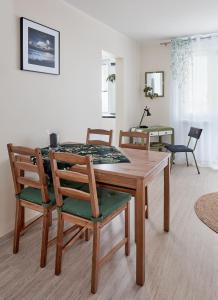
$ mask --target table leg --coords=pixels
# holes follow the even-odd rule
[[[163,143],[162,136],[159,136],[159,142],[161,145],[162,146],[158,149],[161,153],[162,151],[163,145],[162,147]]]
[[[147,207],[145,214],[145,218],[148,219],[148,186],[145,186],[145,204]]]
[[[145,183],[143,179],[138,179],[137,183],[135,199],[136,218],[137,218],[135,223],[136,229],[136,283],[141,286],[144,285],[145,277],[145,208],[144,210],[145,204]]]
[[[174,145],[174,128],[173,131],[171,135],[171,145]],[[175,153],[170,154],[172,155],[172,162],[174,162],[175,158]]]
[[[169,222],[170,216],[170,158],[169,157],[168,162],[167,166],[164,169],[164,231],[168,232],[169,230],[170,220]]]

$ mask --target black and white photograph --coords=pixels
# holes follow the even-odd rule
[[[59,45],[60,37],[60,33],[55,30],[37,23],[21,17],[21,69],[23,70],[54,74],[60,74],[59,58],[60,52]]]

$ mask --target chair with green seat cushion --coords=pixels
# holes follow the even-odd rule
[[[13,254],[17,253],[19,250],[19,242],[21,233],[25,230],[37,220],[42,217],[42,237],[40,238],[41,246],[41,253],[40,266],[44,268],[46,264],[48,243],[49,227],[52,223],[52,211],[57,207],[53,190],[48,187],[46,180],[46,176],[44,171],[42,155],[40,149],[34,149],[21,146],[15,146],[11,144],[8,144],[8,151],[13,179],[16,198],[16,211],[14,237]],[[41,216],[31,223],[27,225],[25,223],[25,209],[27,208],[39,212],[42,214]]]
[[[100,212],[100,217],[102,221],[116,210],[121,207],[131,199],[131,195],[127,193],[115,191],[103,188],[98,188],[97,191],[99,208]],[[90,220],[95,221],[95,218],[93,218],[92,213],[91,206],[90,202],[77,199],[73,199],[73,198],[68,197],[63,200],[63,202],[62,211],[71,214]],[[87,187],[86,187],[81,190],[87,190]],[[99,218],[96,219],[99,220]]]
[[[91,292],[96,293],[97,289],[99,269],[113,254],[123,246],[125,246],[125,253],[128,257],[130,250],[130,241],[129,237],[130,233],[129,218],[129,202],[131,195],[127,193],[111,190],[104,188],[96,188],[96,185],[92,161],[90,156],[83,156],[60,152],[50,151],[50,157],[55,193],[57,195],[58,219],[58,230],[56,252],[55,275],[61,274],[62,252],[78,240],[81,235],[89,230],[93,230],[93,244],[92,267]],[[125,237],[110,250],[107,255],[100,257],[100,236],[102,228],[123,212],[125,213]],[[78,230],[64,245],[63,238],[64,234],[63,231],[65,221],[75,224],[72,229]],[[79,189],[71,188],[62,185],[61,179],[65,179],[68,178],[68,180],[81,182],[85,185]],[[59,169],[57,161],[61,161],[77,165],[77,167],[67,171]]]

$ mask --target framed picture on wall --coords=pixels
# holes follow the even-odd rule
[[[21,16],[20,21],[20,34],[21,42],[20,40],[21,48],[21,70],[31,71],[51,74],[60,75],[60,32],[48,27],[32,21]]]

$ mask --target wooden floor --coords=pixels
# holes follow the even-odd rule
[[[64,255],[62,274],[58,277],[54,275],[54,267],[55,247],[49,248],[48,263],[46,269],[40,269],[39,265],[40,247],[40,225],[37,225],[24,235],[21,240],[20,251],[17,255],[12,255],[12,240],[4,240],[0,242],[0,299],[14,299],[18,300],[49,299],[81,299],[116,300],[120,299],[165,300],[213,300],[218,299],[218,235],[209,229],[196,217],[193,207],[195,202],[203,193],[218,191],[218,172],[205,168],[201,168],[201,175],[197,175],[196,170],[192,167],[174,166],[172,172],[171,229],[168,234],[162,231],[162,208],[163,179],[161,175],[149,188],[150,210],[150,217],[146,224],[146,282],[144,287],[138,287],[135,283],[135,254],[133,208],[132,200],[132,224],[131,255],[126,259],[123,248],[101,270],[98,293],[94,295],[90,294],[91,259],[92,245],[92,239],[88,242],[80,241]],[[102,244],[102,251],[105,252],[107,246],[112,246],[112,239],[114,243],[123,233],[123,227],[124,221],[122,217],[118,217],[103,231]],[[54,221],[53,232],[54,234],[56,230]]]

